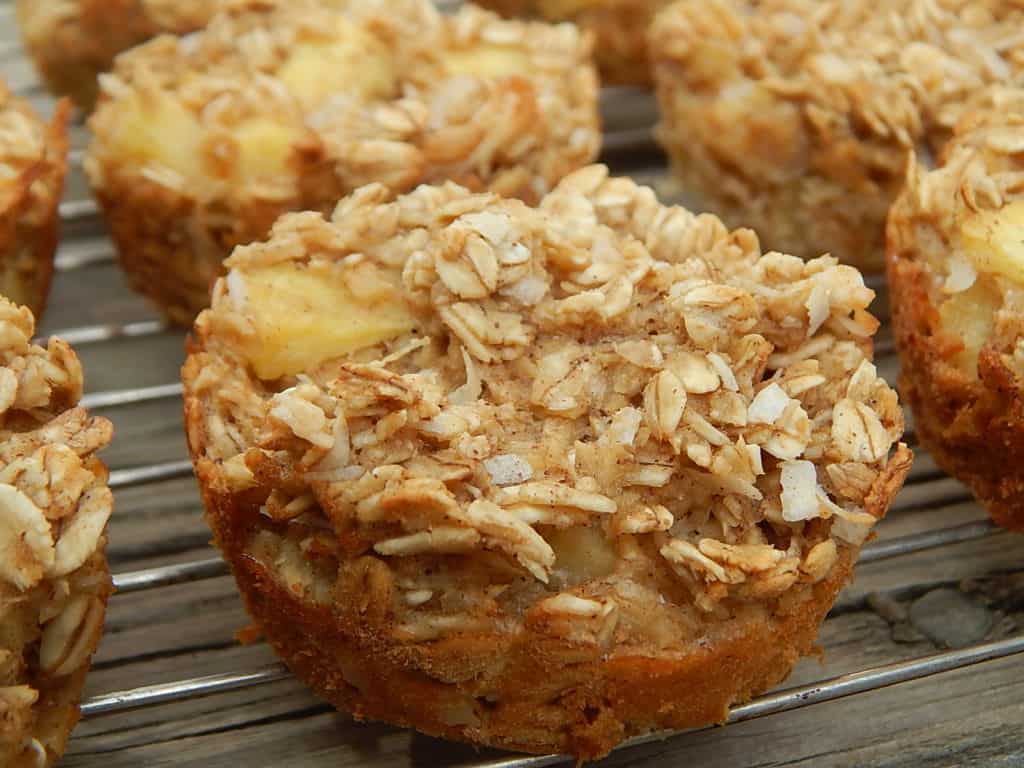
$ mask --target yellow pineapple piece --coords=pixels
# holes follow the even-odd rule
[[[238,148],[237,164],[235,174],[242,180],[249,180],[277,176],[287,172],[288,161],[298,134],[294,129],[278,120],[264,117],[246,119],[231,131]]]
[[[617,555],[600,528],[582,527],[575,527],[564,529],[554,529],[544,534],[545,538],[556,554],[555,568],[567,571],[574,580],[584,581],[607,576],[614,571],[617,561]]]
[[[160,91],[136,92],[118,104],[120,115],[109,123],[112,127],[111,144],[117,148],[127,161],[139,164],[156,164],[174,171],[189,179],[201,173],[199,149],[203,131],[195,115],[178,100]]]
[[[980,277],[968,290],[953,295],[939,306],[939,314],[944,329],[960,338],[964,345],[964,349],[958,353],[954,361],[957,366],[972,376],[977,376],[977,364],[979,352],[988,339],[993,329],[995,313],[1001,305],[1000,294],[987,278]]]
[[[530,72],[531,64],[530,59],[526,52],[517,47],[494,44],[486,44],[463,49],[446,51],[443,56],[446,67],[451,74],[462,74],[483,77],[499,77]]]
[[[413,329],[417,323],[409,307],[402,299],[398,287],[399,275],[386,274],[372,264],[302,266],[289,262],[244,272],[242,278],[248,316],[256,332],[243,341],[243,352],[260,378],[267,380],[312,369],[323,362],[396,337]]]
[[[1024,200],[1016,200],[997,210],[977,211],[963,222],[961,228],[962,243],[965,253],[979,273],[997,274],[1016,282],[1024,284]]]
[[[356,95],[368,100],[388,97],[397,88],[397,75],[389,50],[382,42],[365,30],[343,17],[338,16],[333,34],[317,40],[307,40],[295,45],[286,61],[277,71],[277,75],[309,110],[314,108],[335,93]]]

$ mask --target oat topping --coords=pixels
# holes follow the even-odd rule
[[[0,615],[5,631],[0,634],[0,761],[5,765],[48,765],[60,753],[67,734],[60,732],[62,718],[41,719],[35,705],[66,706],[52,702],[69,678],[84,669],[100,634],[110,579],[103,559],[104,529],[111,512],[112,496],[106,485],[107,470],[93,454],[110,441],[111,425],[104,419],[92,418],[76,405],[82,390],[82,372],[76,357],[65,342],[51,338],[45,349],[31,342],[35,324],[31,313],[0,297]]]
[[[824,579],[843,550],[864,540],[880,511],[868,497],[879,476],[905,471],[910,455],[898,442],[904,425],[897,399],[870,362],[875,320],[865,310],[873,295],[855,270],[824,256],[809,262],[777,253],[763,253],[750,230],[729,231],[713,216],[660,206],[651,190],[592,166],[570,175],[535,208],[490,194],[472,194],[454,184],[424,186],[395,200],[374,184],[341,201],[330,221],[309,212],[279,219],[268,241],[237,248],[196,327],[198,346],[184,370],[188,393],[202,408],[191,443],[220,491],[266,498],[259,535],[262,557],[292,589],[328,603],[372,571],[385,601],[373,609],[394,617],[402,637],[418,640],[481,627],[512,633],[523,624],[587,643],[666,643],[665,632],[644,615],[653,594],[679,637],[692,637],[698,622],[767,604]],[[319,294],[360,296],[380,285],[380,317],[407,312],[413,325],[355,346],[331,346],[357,322],[348,306],[322,312]],[[270,264],[319,278],[319,286],[300,303],[251,302],[247,285]],[[252,350],[259,325],[305,313],[300,336]],[[275,361],[290,358],[293,343],[318,352],[287,373]]]

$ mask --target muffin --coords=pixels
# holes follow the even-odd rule
[[[52,765],[64,751],[67,739],[79,716],[78,704],[90,661],[101,634],[111,581],[105,557],[105,526],[113,507],[106,469],[95,453],[110,442],[112,427],[106,419],[92,417],[77,404],[82,393],[82,369],[72,349],[60,339],[51,338],[45,349],[31,343],[35,325],[31,312],[0,297],[0,555],[0,764],[9,768],[33,768]]]
[[[599,146],[596,75],[589,61],[589,48],[572,27],[506,21],[471,6],[443,17],[425,0],[369,0],[339,12],[305,0],[253,0],[235,4],[201,32],[186,38],[161,37],[120,57],[112,75],[103,77],[100,102],[89,124],[95,134],[84,162],[132,285],[155,301],[174,322],[189,323],[209,301],[209,287],[233,246],[264,237],[279,214],[293,209],[326,210],[354,188],[376,180],[398,192],[426,182],[451,179],[472,188],[535,200],[563,176],[594,158]]]
[[[968,485],[1000,525],[1024,531],[1024,184],[1024,91],[1000,89],[991,93],[991,105],[963,117],[933,171],[911,160],[906,186],[893,206],[888,223],[888,271],[895,335],[902,362],[901,386],[913,410],[918,435],[943,469]]]
[[[0,79],[0,294],[28,307],[37,317],[43,312],[51,283],[58,228],[58,206],[62,193],[67,164],[66,103],[59,104],[50,123],[44,123],[26,102],[11,95],[6,85]]]
[[[595,37],[595,57],[603,83],[610,84],[650,86],[651,75],[647,52],[647,32],[651,21],[658,10],[668,4],[671,0],[479,0],[477,4],[493,9],[508,17],[523,16],[539,17],[552,22],[571,21]]]
[[[97,76],[110,70],[117,54],[164,32],[182,34],[201,28],[225,0],[17,0],[16,10],[24,44],[50,90],[58,95],[68,96],[84,111],[90,111],[97,96]]]
[[[752,226],[768,247],[808,258],[827,251],[843,261],[871,271],[883,269],[885,216],[903,181],[907,152],[913,150],[924,161],[942,148],[959,116],[968,110],[985,85],[1020,82],[1024,68],[1024,7],[1018,1],[890,0],[880,3],[803,0],[684,0],[667,8],[651,27],[651,48],[662,120],[657,132],[683,185],[732,226]]]
[[[728,231],[716,217],[660,206],[651,190],[592,165],[565,178],[537,207],[445,183],[392,199],[383,185],[366,185],[340,203],[329,220],[314,212],[284,215],[266,241],[236,248],[196,324],[183,374],[188,441],[216,542],[229,562],[250,612],[284,662],[320,695],[352,715],[414,727],[428,734],[528,752],[598,757],[632,734],[724,721],[728,708],[783,680],[799,656],[811,650],[819,623],[851,573],[858,549],[902,482],[910,463],[897,396],[877,375],[870,356],[877,323],[865,310],[872,297],[857,271],[825,256],[810,262],[761,250],[751,230]]]

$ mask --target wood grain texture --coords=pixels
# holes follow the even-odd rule
[[[637,768],[681,764],[737,768],[761,766],[1024,766],[1024,659],[1017,657],[738,725],[701,731],[614,753],[599,765]],[[81,768],[157,766],[383,766],[470,766],[499,756],[377,724],[357,724],[329,709],[292,679],[236,692],[91,719],[79,725],[63,765]],[[917,631],[905,614],[916,599],[939,587],[953,587],[984,608],[992,623],[988,638],[1024,631],[1024,537],[1005,535],[864,565],[842,596],[822,632],[823,660],[804,659],[786,686],[935,652],[937,646]],[[113,597],[106,630],[87,689],[91,695],[207,674],[250,670],[275,661],[266,644],[239,645],[234,634],[248,622],[229,577]],[[119,490],[110,532],[110,561],[117,572],[211,556],[194,480],[186,478]],[[115,265],[109,261],[59,273],[42,331],[156,318],[144,300],[129,292]],[[173,382],[183,359],[183,333],[171,332],[145,338],[81,345],[78,350],[86,368],[88,391],[96,392]],[[906,487],[878,533],[882,539],[985,518],[960,484],[942,475],[927,455],[919,455]],[[102,410],[116,423],[116,440],[104,457],[114,469],[184,458],[179,399]],[[606,95],[606,128],[624,139],[607,155],[614,168],[654,184],[664,196],[679,196],[658,165],[660,156],[646,137],[654,112],[648,97],[618,90]],[[10,4],[0,2],[0,73],[46,112],[52,107],[28,64],[18,53]],[[99,220],[88,217],[66,224],[59,254],[68,258],[112,252]],[[74,168],[66,199],[79,201],[87,194],[80,168]],[[891,380],[897,369],[892,354],[880,358],[879,369]],[[87,136],[79,124],[72,145],[83,148]],[[881,317],[888,315],[884,294],[875,307]],[[882,331],[878,346],[887,348],[889,337]]]

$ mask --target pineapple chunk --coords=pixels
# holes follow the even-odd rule
[[[443,55],[444,62],[449,73],[491,78],[526,73],[531,68],[531,61],[526,52],[517,47],[487,44],[464,49],[446,51]]]
[[[297,135],[295,130],[277,120],[264,117],[246,119],[231,131],[238,148],[238,161],[235,171],[240,180],[250,180],[278,176],[287,172],[287,167]]]
[[[382,42],[365,30],[340,15],[333,35],[316,40],[308,40],[294,46],[287,60],[277,71],[277,75],[298,98],[305,108],[313,109],[334,93],[355,95],[367,100],[387,97],[397,89],[397,76],[389,50]]]
[[[248,316],[256,332],[243,340],[243,351],[259,378],[269,380],[309,370],[324,362],[396,337],[413,329],[417,322],[398,290],[399,276],[383,274],[376,266],[367,264],[302,267],[290,262],[247,271],[243,276]]]
[[[606,576],[614,571],[617,560],[616,553],[604,535],[600,528],[580,527],[563,529],[555,529],[545,533],[545,538],[556,554],[555,569],[567,571],[572,581],[585,581]]]
[[[204,174],[201,147],[204,131],[196,117],[178,101],[169,95],[158,92],[130,97],[121,107],[121,112],[113,124],[112,143],[128,162],[140,164],[157,164],[174,171],[191,180]],[[234,172],[239,180],[248,181],[287,173],[287,164],[298,133],[280,120],[263,117],[245,119],[231,130],[238,148],[238,162]]]
[[[965,291],[955,294],[939,306],[939,316],[944,329],[960,338],[964,346],[952,361],[962,370],[972,376],[977,376],[977,365],[979,353],[991,334],[994,324],[994,315],[1001,304],[1000,296],[989,280],[979,277],[972,287]]]
[[[1024,200],[1017,200],[998,210],[979,211],[968,218],[961,225],[961,235],[964,251],[978,272],[1000,275],[1015,282],[1024,284]]]
[[[202,129],[195,115],[176,99],[161,91],[151,91],[131,95],[119,105],[119,113],[111,122],[113,129],[110,142],[128,162],[140,164],[159,164],[188,178],[193,178],[202,173],[199,149],[202,136]]]

